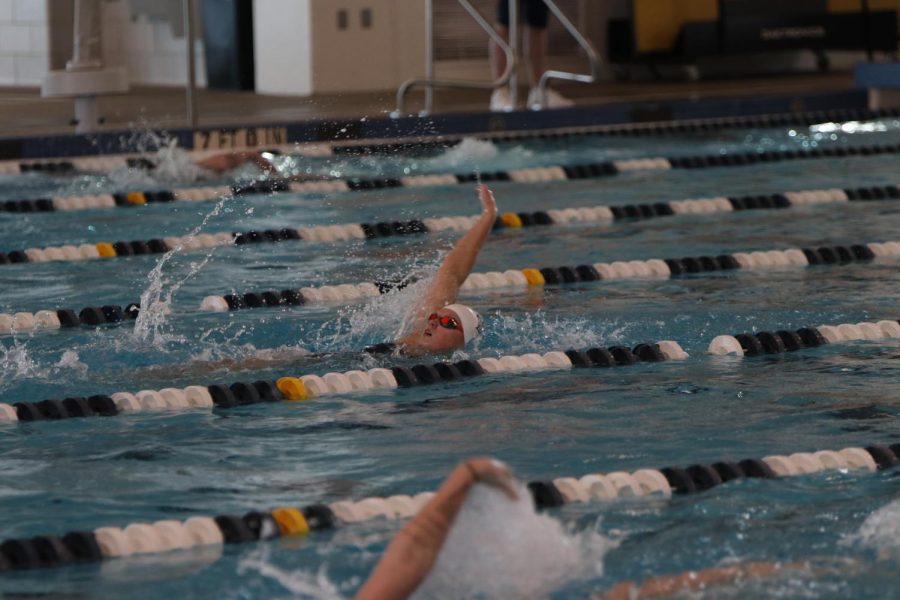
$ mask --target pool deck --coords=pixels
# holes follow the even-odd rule
[[[200,90],[197,101],[200,126],[226,126],[358,117],[384,117],[395,108],[395,91],[303,97],[262,95],[246,92]],[[851,72],[758,78],[691,82],[644,82],[557,86],[561,91],[581,105],[601,105],[682,99],[702,100],[707,98],[748,97],[848,90],[854,87]],[[72,100],[41,98],[38,88],[0,88],[0,136],[72,133],[73,104]],[[105,116],[108,129],[122,129],[134,124],[145,123],[160,127],[187,127],[184,89],[169,87],[136,87],[128,94],[101,98],[101,114]],[[475,90],[438,90],[435,94],[437,112],[474,112],[487,110],[489,92]],[[416,106],[415,95],[411,106]]]
[[[868,101],[865,91],[855,87],[851,71],[698,81],[664,81],[561,85],[557,89],[577,102],[574,109],[534,112],[525,110],[502,114],[487,112],[488,92],[479,90],[437,90],[435,108],[430,118],[389,119],[389,114],[395,107],[395,90],[381,92],[305,97],[261,95],[249,92],[200,90],[197,98],[199,130],[269,125],[284,125],[288,142],[380,139],[421,134],[462,135],[475,132],[531,129],[722,117],[865,107]],[[73,111],[72,100],[40,98],[38,88],[0,88],[0,158],[59,156],[121,151],[122,133],[137,129],[167,129],[185,147],[195,147],[196,139],[185,117],[185,90],[171,87],[135,87],[129,94],[101,98],[101,112],[107,123],[90,139],[75,135],[70,121]],[[422,94],[410,98],[410,108],[417,111]]]

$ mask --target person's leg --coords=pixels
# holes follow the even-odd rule
[[[507,64],[507,59],[506,54],[500,46],[492,39],[489,41],[489,51],[491,71],[491,75],[494,80],[498,79],[502,75],[506,68]],[[495,29],[501,38],[508,43],[509,40],[509,30],[508,26],[499,23],[495,25]]]
[[[530,26],[527,28],[528,34],[526,39],[529,73],[529,83],[532,88],[537,86],[546,68],[546,59],[548,44],[548,36],[546,28],[538,28]]]
[[[491,38],[489,42],[489,57],[492,79],[496,80],[503,74],[507,67],[507,59],[506,54],[500,46]],[[506,85],[495,89],[491,95],[490,110],[497,112],[508,112],[514,109],[510,92]],[[495,30],[504,41],[509,42],[509,20],[508,0],[498,0],[497,15]]]
[[[531,90],[528,97],[527,106],[531,108],[561,108],[572,106],[573,102],[565,98],[556,92],[548,88],[546,92],[546,97],[542,99],[540,95],[538,85],[546,69],[549,40],[548,30],[549,20],[549,7],[541,0],[523,0],[523,7],[525,22],[528,27],[528,33],[525,39],[527,44],[528,70],[530,81]]]

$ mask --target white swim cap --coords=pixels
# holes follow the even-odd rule
[[[466,344],[480,334],[482,329],[482,320],[478,313],[468,306],[461,304],[451,304],[444,307],[445,309],[453,311],[457,315],[462,326],[462,330],[464,337],[464,342]]]

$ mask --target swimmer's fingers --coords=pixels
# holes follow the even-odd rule
[[[500,489],[504,494],[512,500],[518,500],[518,493],[516,487],[516,480],[510,469],[503,462],[488,458],[474,458],[466,462],[466,465],[472,473],[475,480]]]
[[[478,188],[479,197],[485,212],[495,214],[497,210],[496,201],[493,194],[487,185],[481,184]]]

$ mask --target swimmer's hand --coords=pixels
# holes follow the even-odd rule
[[[473,458],[465,462],[464,465],[470,472],[475,481],[494,487],[502,491],[509,499],[514,501],[518,499],[518,495],[515,478],[508,466],[498,460],[487,458]]]
[[[491,215],[492,217],[496,215],[497,209],[496,201],[493,194],[487,185],[481,184],[477,189],[481,203],[482,203],[484,213]]]

